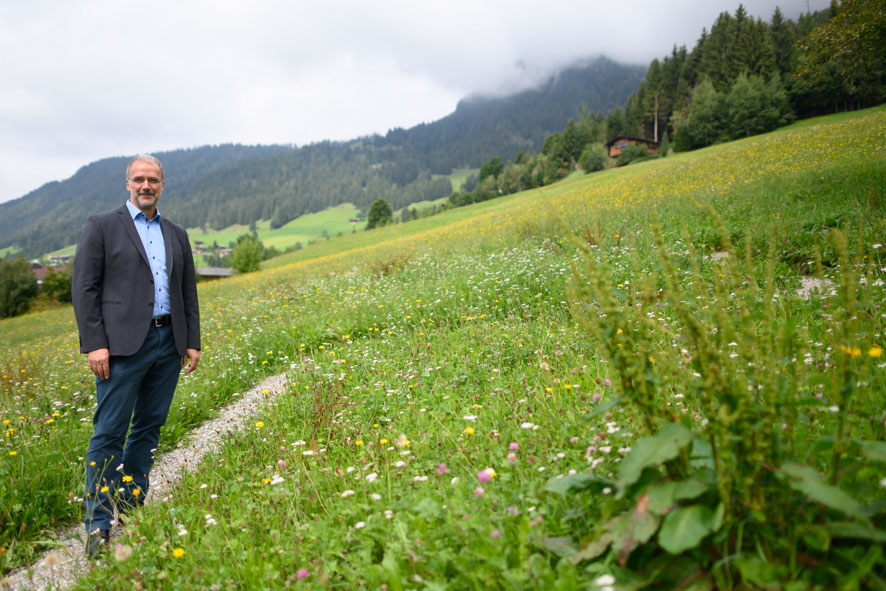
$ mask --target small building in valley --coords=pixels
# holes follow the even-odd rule
[[[195,271],[198,277],[205,280],[217,279],[225,277],[229,277],[233,275],[233,271],[231,268],[221,267],[196,267]]]
[[[607,150],[610,157],[617,157],[624,149],[628,145],[644,145],[648,148],[649,154],[657,154],[661,143],[650,139],[625,136],[617,136],[605,144]]]

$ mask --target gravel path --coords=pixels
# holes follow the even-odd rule
[[[187,444],[161,456],[151,471],[151,485],[145,503],[162,502],[184,473],[196,471],[205,455],[218,449],[223,440],[234,432],[243,430],[247,423],[247,419],[257,413],[259,409],[285,389],[287,385],[286,374],[279,374],[265,380],[249,391],[239,396],[235,403],[222,409],[218,417],[204,424],[193,431],[187,440]],[[84,530],[81,524],[70,529],[59,531],[56,542],[58,547],[49,551],[34,565],[14,571],[0,581],[0,590],[64,589],[72,585],[89,567],[84,548]]]

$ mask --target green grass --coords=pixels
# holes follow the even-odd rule
[[[260,221],[255,225],[259,238],[266,247],[275,247],[281,250],[300,242],[305,246],[310,242],[360,230],[365,226],[365,220],[353,224],[348,220],[357,218],[359,210],[351,204],[343,204],[317,213],[301,216],[279,228],[271,229],[269,221]],[[236,242],[238,236],[250,232],[247,226],[233,226],[219,231],[204,231],[200,228],[189,228],[188,231],[192,244],[199,239],[205,246],[210,246],[215,242],[224,247]]]
[[[4,258],[8,256],[14,255],[21,250],[16,246],[11,246],[0,249],[0,258]]]
[[[872,586],[883,558],[835,537],[831,554],[814,541],[830,539],[824,524],[853,519],[773,478],[766,503],[745,515],[728,514],[730,549],[712,535],[704,543],[709,552],[661,556],[657,536],[620,563],[617,549],[574,565],[571,558],[636,501],[634,487],[616,496],[614,483],[632,448],[653,424],[679,419],[700,434],[721,424],[705,393],[707,373],[686,360],[703,358],[690,335],[697,321],[712,344],[708,354],[732,382],[744,413],[770,406],[745,394],[750,380],[781,387],[789,404],[781,410],[792,441],[779,452],[828,475],[835,448],[862,459],[856,440],[883,442],[883,357],[884,255],[886,160],[881,148],[886,109],[880,108],[791,126],[772,134],[585,176],[574,176],[554,185],[367,232],[346,233],[266,262],[263,271],[199,286],[205,359],[197,373],[182,380],[160,446],[160,453],[264,375],[287,371],[289,390],[182,482],[169,499],[140,510],[118,542],[134,550],[128,560],[102,562],[80,588],[210,588],[362,587],[369,588],[589,588],[599,575],[615,573],[621,589],[658,575],[643,564],[668,564],[700,581],[760,586],[770,574],[777,581],[832,586],[834,576]],[[95,389],[78,349],[70,308],[0,322],[0,421],[7,421],[6,453],[0,460],[0,563],[5,569],[34,559],[46,530],[79,519],[84,455]],[[883,532],[881,470],[854,458],[847,466],[845,487],[867,508],[872,529]],[[741,528],[749,540],[765,529],[755,517],[773,512],[796,517],[750,553],[730,536]],[[817,274],[832,279],[844,295],[806,300],[796,295],[802,277]],[[570,278],[583,276],[586,260],[600,260],[600,289],[590,295],[567,289]],[[629,378],[634,357],[646,363],[649,388],[641,397]],[[595,298],[608,292],[615,302],[598,331]],[[852,237],[845,249],[828,242],[836,226]],[[795,349],[777,350],[787,327],[798,336]],[[733,258],[723,266],[709,257],[733,244]],[[858,297],[848,318],[839,302],[850,291]],[[854,394],[848,401],[836,376],[850,376]],[[811,564],[825,556],[834,574],[819,572]],[[662,230],[658,239],[649,222],[653,210]],[[846,563],[874,565],[867,571],[847,569]],[[695,313],[681,312],[681,301],[693,302]],[[668,277],[688,292],[681,300]],[[714,486],[697,503],[718,497]],[[805,557],[792,563],[785,547]],[[723,563],[704,566],[711,555]]]
[[[460,190],[462,186],[471,175],[480,173],[478,168],[461,168],[459,169],[455,169],[448,175],[434,175],[434,178],[443,177],[448,177],[451,183],[453,190]]]
[[[448,196],[429,201],[420,201],[412,203],[408,206],[408,209],[416,211],[419,215],[428,214],[432,209],[437,208],[439,209],[442,206],[448,206]],[[402,215],[403,208],[393,211],[393,219],[399,221]]]

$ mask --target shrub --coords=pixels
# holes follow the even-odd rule
[[[42,285],[42,291],[52,300],[59,303],[71,303],[72,299],[71,291],[72,273],[72,269],[70,265],[67,268],[57,271],[50,269],[46,276],[44,277]]]
[[[593,143],[586,146],[580,156],[579,161],[579,166],[586,172],[590,173],[604,169],[607,158],[607,154],[603,144],[597,143]]]
[[[264,247],[260,240],[255,236],[251,234],[245,234],[238,237],[237,242],[230,255],[230,259],[231,267],[240,273],[245,273],[257,271],[260,267],[260,263],[264,258]]]
[[[648,147],[645,145],[639,145],[629,144],[621,151],[616,160],[616,166],[624,166],[634,161],[645,157],[649,155]]]
[[[10,317],[25,313],[28,309],[31,301],[37,294],[38,287],[36,279],[30,269],[29,264],[26,260],[20,257],[12,259],[0,259],[0,318]]]
[[[367,224],[366,229],[369,230],[376,227],[380,227],[392,222],[393,214],[391,207],[384,199],[377,199],[370,207],[367,214]]]

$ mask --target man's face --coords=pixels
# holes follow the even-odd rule
[[[131,165],[126,182],[126,186],[130,193],[130,201],[145,213],[152,216],[163,190],[162,172],[156,164],[146,161],[138,160]]]

